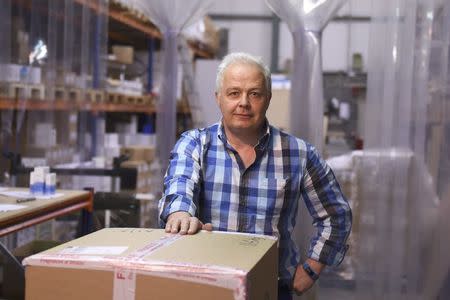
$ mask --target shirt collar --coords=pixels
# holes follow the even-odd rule
[[[270,135],[270,126],[268,121],[266,117],[266,119],[264,124],[265,128],[265,132],[264,135],[259,138],[257,145],[256,143],[255,149],[263,150],[267,147]],[[226,134],[223,125],[223,119],[221,118],[219,123],[219,127],[217,132],[218,138],[226,145],[230,145],[227,141]]]
[[[271,132],[269,123],[267,119],[266,118],[265,125],[265,132],[263,136],[259,139],[257,144],[255,147],[256,149],[263,150],[267,148],[267,147]]]

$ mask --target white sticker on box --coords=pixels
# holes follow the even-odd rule
[[[88,246],[90,247],[84,246],[70,246],[60,251],[59,254],[63,254],[84,255],[119,255],[126,251],[129,248],[126,246]]]

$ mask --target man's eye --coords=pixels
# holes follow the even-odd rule
[[[262,95],[258,92],[251,92],[250,95],[250,97],[255,98],[260,98],[261,96]]]
[[[230,91],[229,96],[235,97],[239,95],[239,93],[237,92],[231,92]]]

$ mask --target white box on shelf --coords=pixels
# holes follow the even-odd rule
[[[104,140],[104,144],[105,148],[112,147],[118,147],[119,145],[119,134],[115,133],[107,133],[109,134],[105,134]]]
[[[110,93],[116,93],[134,96],[139,96],[143,95],[143,84],[141,81],[137,80],[129,81],[131,80],[117,80],[109,78],[108,78],[107,82],[106,91]]]
[[[34,134],[34,145],[38,147],[52,147],[56,145],[56,130],[51,123],[37,123],[35,127]]]
[[[7,82],[18,82],[32,84],[41,84],[41,68],[15,64],[0,64],[0,81]]]

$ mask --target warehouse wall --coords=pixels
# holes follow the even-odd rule
[[[345,21],[331,21],[323,33],[323,67],[324,71],[348,71],[351,67],[351,58],[354,53],[361,53],[363,57],[363,62],[366,66],[368,51],[369,21],[356,21],[351,22]],[[229,51],[246,51],[263,57],[263,59],[270,65],[271,57],[272,25],[270,21],[254,20],[249,21],[241,20],[216,21],[217,26],[229,29]],[[213,14],[225,14],[270,16],[272,13],[266,4],[264,0],[248,0],[244,1],[236,0],[231,0],[227,1],[215,1],[209,12]],[[284,69],[288,62],[292,57],[292,39],[286,23],[281,23],[280,30],[279,56],[278,63],[280,69]],[[370,16],[371,0],[350,0],[338,13],[339,16],[347,16],[366,17]]]
[[[263,57],[264,61],[270,64],[271,58],[271,48],[272,26],[270,21],[248,21],[238,20],[222,21],[214,20],[215,24],[221,28],[227,28],[229,31],[229,39],[228,44],[229,48],[229,52],[238,51],[248,52]],[[270,16],[272,13],[266,4],[264,0],[230,0],[228,1],[215,1],[209,12],[212,14],[249,15]]]

